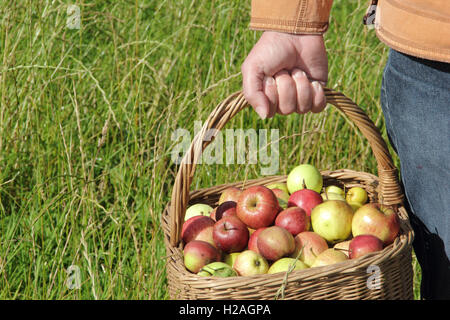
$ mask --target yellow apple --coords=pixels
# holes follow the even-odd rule
[[[366,191],[361,187],[353,187],[349,189],[346,196],[346,200],[349,204],[350,202],[354,203],[359,203],[362,205],[366,203],[368,199],[368,195]]]
[[[301,261],[293,258],[286,257],[278,260],[273,263],[270,267],[267,273],[270,274],[281,272],[287,272],[291,267],[292,265],[293,269],[291,270],[300,270],[308,268],[308,266]]]

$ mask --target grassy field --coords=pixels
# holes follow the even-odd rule
[[[248,30],[250,1],[223,0],[135,1],[74,1],[13,0],[0,2],[0,245],[0,299],[167,299],[163,235],[158,218],[170,197],[177,166],[171,159],[171,152],[176,144],[171,135],[176,129],[183,128],[194,134],[194,121],[203,121],[221,100],[241,87],[240,66],[260,33]],[[376,173],[376,162],[367,143],[355,128],[332,107],[328,107],[322,114],[281,116],[261,122],[253,111],[245,110],[227,124],[227,128],[280,129],[280,174],[285,174],[298,163],[312,163],[322,170],[344,168]],[[340,90],[357,102],[386,136],[379,100],[382,70],[387,56],[387,48],[378,41],[373,31],[366,31],[360,23],[367,1],[335,0],[330,28],[326,35],[330,70],[329,87]],[[259,164],[235,165],[198,165],[192,189],[261,176]],[[77,268],[81,275],[80,287],[74,289],[67,285],[71,268]],[[70,4],[78,5],[81,17],[79,28],[72,29],[73,15],[66,10]],[[414,261],[416,298],[420,277],[419,265]]]

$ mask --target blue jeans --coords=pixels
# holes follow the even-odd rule
[[[381,93],[381,102],[389,138],[392,145],[399,157],[401,180],[406,198],[406,206],[411,215],[411,223],[415,233],[413,247],[422,270],[421,295],[423,299],[450,299],[450,266],[449,262],[450,250],[450,64],[416,58],[403,54],[391,49],[384,72]]]

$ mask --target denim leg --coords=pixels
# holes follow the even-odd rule
[[[422,297],[426,299],[450,299],[450,266],[449,262],[450,250],[450,64],[420,59],[390,50],[388,61],[384,71],[381,93],[381,102],[390,141],[399,156],[401,179],[407,200],[406,206],[412,214],[411,221],[415,234],[414,249],[422,269]]]

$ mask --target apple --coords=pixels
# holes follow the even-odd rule
[[[339,242],[335,244],[333,248],[337,250],[339,250],[343,252],[343,253],[347,255],[348,258],[349,254],[349,245],[351,241],[352,240],[348,240],[340,242]]]
[[[274,222],[276,216],[280,210],[280,207],[277,199],[274,193],[266,187],[262,186],[252,186],[242,192],[237,202],[237,208],[236,206],[237,215],[247,226],[253,229],[257,229],[262,227],[266,227],[270,225]]]
[[[344,196],[340,194],[329,192],[325,192],[321,194],[321,196],[324,201],[331,200],[337,200],[346,201]]]
[[[204,204],[198,203],[191,206],[186,210],[186,213],[184,219],[186,221],[192,217],[201,215],[202,216],[209,216],[213,209],[212,207],[206,204]]]
[[[320,194],[313,190],[307,189],[303,189],[296,191],[290,195],[288,203],[288,207],[296,206],[301,208],[305,210],[306,213],[309,217],[311,214],[311,210],[319,204],[323,202],[323,200]]]
[[[286,257],[278,260],[273,263],[270,267],[267,273],[270,274],[282,272],[286,272],[290,270],[300,270],[308,268],[308,266],[301,261],[293,258]]]
[[[329,248],[327,243],[325,239],[324,239],[316,233],[311,231],[306,231],[300,233],[295,236],[295,240],[296,246],[295,250],[291,256],[292,258],[296,258],[300,253],[299,260],[303,262],[308,266],[311,266],[318,255]]]
[[[207,216],[194,216],[189,219],[183,223],[181,233],[181,237],[185,244],[189,243],[193,240],[200,240],[208,242],[214,246],[216,245],[213,239],[213,230],[215,222],[213,219]]]
[[[295,242],[294,238],[291,233],[287,230],[281,227],[277,226],[271,226],[261,231],[258,237],[257,244],[258,249],[261,255],[266,259],[271,261],[275,261],[285,256],[289,256],[295,249]]]
[[[311,266],[311,268],[313,267],[317,267],[329,265],[345,261],[349,260],[348,259],[347,255],[346,255],[342,252],[333,248],[329,248],[317,256],[314,262]]]
[[[226,277],[230,277],[237,276],[237,272],[229,265],[225,263],[221,262],[212,262],[212,263],[205,265],[197,274],[197,275],[202,276],[207,276]]]
[[[214,224],[213,231],[213,239],[217,247],[227,253],[237,252],[241,251],[246,248],[249,238],[249,231],[246,225],[236,216],[228,216],[221,219]]]
[[[290,232],[294,236],[301,232],[309,230],[310,226],[310,218],[302,208],[298,207],[290,207],[280,212],[277,216],[275,220],[275,225],[284,228]]]
[[[253,232],[250,236],[248,244],[248,249],[251,250],[256,251],[254,252],[260,253],[257,244],[258,238],[260,233],[268,227],[262,227]]]
[[[287,184],[288,190],[290,194],[302,189],[310,189],[320,193],[322,189],[323,183],[323,178],[320,172],[317,168],[312,165],[308,164],[301,164],[293,169],[288,175],[287,180]]]
[[[236,202],[232,201],[226,201],[219,205],[211,214],[211,218],[212,218],[216,221],[218,221],[224,217],[234,215],[236,215]]]
[[[352,233],[354,237],[364,234],[371,234],[377,237],[386,245],[391,244],[398,235],[400,228],[399,218],[392,207],[376,203],[368,203],[359,208],[354,214],[352,225]]]
[[[241,252],[232,252],[234,253],[225,254],[224,259],[223,261],[227,264],[231,266],[233,266],[234,262],[235,261],[237,257]]]
[[[332,185],[325,187],[325,193],[331,193],[338,194],[344,197],[345,197],[345,191],[341,188],[337,186],[333,185]]]
[[[251,250],[245,250],[239,254],[234,263],[233,268],[237,271],[238,275],[243,276],[249,276],[263,274],[267,273],[269,266],[267,260],[259,254]]]
[[[270,190],[278,189],[283,191],[289,194],[288,188],[286,183],[281,183],[282,182],[278,183],[274,183],[267,185],[267,188],[272,189]]]
[[[184,253],[184,263],[186,268],[190,271],[194,273],[198,273],[202,267],[212,262],[220,261],[221,255],[218,249],[213,246],[209,243],[204,241],[198,240],[193,240],[185,245],[183,253]]]
[[[286,191],[279,189],[272,189],[273,192],[277,198],[279,205],[282,209],[286,209],[288,207],[289,195]]]
[[[372,252],[381,251],[383,248],[383,243],[380,239],[373,235],[367,234],[362,234],[364,235],[359,235],[355,237],[350,241],[349,248],[349,259],[355,259],[365,255]]]
[[[366,191],[361,187],[353,187],[349,189],[346,196],[346,201],[349,202],[354,202],[359,203],[362,205],[366,203],[368,199],[368,195]]]
[[[313,209],[311,213],[311,221],[312,229],[331,244],[347,240],[352,233],[352,227],[353,209],[345,201],[335,200],[329,200],[320,204]]]
[[[347,200],[347,203],[351,206],[355,213],[360,207],[362,207],[362,204],[357,202],[348,202]]]
[[[237,202],[237,200],[242,191],[242,190],[236,187],[229,187],[222,192],[218,202],[219,205],[227,201],[232,201]]]

